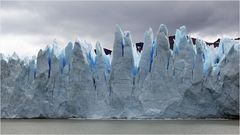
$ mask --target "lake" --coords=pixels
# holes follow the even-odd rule
[[[67,120],[59,119],[1,119],[1,133],[4,134],[38,134],[74,134],[78,133],[85,134],[142,134],[156,134],[160,133],[171,134],[200,134],[198,133],[205,134],[239,134],[239,120],[87,120],[71,119]]]

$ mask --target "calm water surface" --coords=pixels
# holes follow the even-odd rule
[[[4,134],[65,134],[157,134],[161,133],[170,134],[218,134],[239,134],[239,120],[74,120],[76,119],[71,120],[49,119],[26,119],[10,120],[2,119],[1,122],[1,133]]]

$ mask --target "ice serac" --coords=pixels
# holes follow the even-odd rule
[[[203,53],[203,46],[206,45],[202,40],[197,39],[196,42],[196,46],[195,44],[196,50],[196,54],[194,58],[193,75],[193,79],[192,79],[193,84],[197,83],[201,83],[203,80],[203,59],[204,61],[203,56],[204,58]]]
[[[184,83],[189,83],[189,79],[190,81],[192,77],[192,73],[194,57],[195,52],[193,46],[192,39],[188,36],[187,35],[187,31],[185,26],[181,26],[180,29],[178,29],[176,30],[174,46],[173,50],[174,56],[174,76],[179,79],[183,81],[188,81]]]
[[[201,45],[205,52],[208,56],[207,61],[204,54],[202,60],[200,55],[198,61],[196,57],[193,73],[193,81],[192,86],[185,91],[181,101],[174,103],[167,108],[164,114],[165,117],[180,118],[178,117],[185,118],[197,118],[201,119],[210,118],[222,118],[220,117],[229,118],[238,118],[239,108],[239,91],[239,86],[237,82],[239,82],[239,64],[233,64],[231,61],[238,61],[239,50],[232,47],[229,48],[230,52],[223,55],[221,54],[217,55],[216,59],[212,59],[211,52],[207,45],[201,41],[198,40],[196,44],[197,51],[197,55],[203,53],[199,47]],[[209,70],[205,70],[204,64],[209,61],[209,63],[213,63],[217,64],[218,70],[211,68],[211,65],[205,67]],[[222,53],[226,50],[220,47],[218,52]],[[239,46],[239,43],[232,42],[232,46],[233,45]],[[197,65],[202,66],[202,69],[196,67]],[[201,76],[199,76],[201,71],[203,72]],[[225,60],[227,60],[228,65],[225,63]],[[227,59],[231,59],[229,62]],[[207,75],[205,71],[208,71]],[[227,65],[230,67],[225,67]],[[199,62],[200,60],[200,63],[195,63]],[[235,80],[231,79],[235,78]]]
[[[20,60],[15,53],[7,60],[1,58],[1,117],[4,118],[14,118],[18,112],[19,107],[16,107],[20,105],[20,101],[19,103],[16,98],[18,97],[22,97],[20,98],[23,99],[25,98],[21,91],[20,93],[15,89],[19,87],[20,86],[16,83],[12,83],[17,80],[22,71],[22,67],[23,67]]]
[[[108,70],[108,66],[106,62],[106,57],[107,57],[100,43],[98,41],[96,44],[96,57],[95,61],[96,61],[95,69],[93,72],[93,77],[94,85],[96,93],[95,96],[96,100],[95,107],[95,113],[93,117],[101,118],[105,116],[107,113],[109,109],[109,103],[108,105],[109,99],[108,101],[109,93],[109,83],[108,85],[109,80],[108,73],[109,75],[107,68]]]
[[[37,59],[37,75],[38,75],[47,71],[48,71],[49,67],[48,66],[48,52],[45,50],[44,52],[42,49],[38,52]]]
[[[110,76],[110,91],[109,95],[110,97],[111,115],[114,114],[114,116],[123,117],[127,117],[129,112],[128,109],[128,105],[130,105],[133,89],[133,81],[134,81],[132,72],[133,66],[134,68],[133,47],[130,33],[129,32],[125,32],[125,34],[124,34],[119,26],[116,27],[116,28],[114,44],[113,49],[112,60],[111,67],[112,65]]]
[[[33,56],[29,64],[30,70],[30,75],[29,73],[30,78],[35,78],[36,76],[36,71],[37,65],[36,60],[36,56]]]
[[[66,72],[70,72],[70,70],[72,67],[72,54],[73,46],[72,42],[69,42],[67,46],[65,48],[65,53],[66,67],[65,68]]]
[[[168,70],[173,70],[168,68],[169,64],[169,59],[171,55],[170,47],[168,39],[167,30],[166,26],[161,24],[157,34],[156,41],[156,50],[154,51],[154,55],[153,59],[152,68],[150,72],[148,74],[145,81],[143,83],[142,92],[139,97],[140,100],[143,106],[144,112],[145,115],[149,117],[151,116],[156,117],[160,117],[161,113],[163,113],[166,107],[172,103],[174,101],[180,97],[179,92],[179,91],[173,88],[172,87],[173,83],[171,83],[171,79],[174,77],[168,75]]]
[[[139,85],[137,85],[135,90],[133,91],[138,95],[139,92],[140,94],[140,91],[143,85],[144,80],[145,82],[146,77],[150,71],[151,64],[150,66],[151,63],[152,65],[151,60],[152,56],[151,55],[153,47],[153,32],[151,28],[149,28],[149,30],[145,32],[144,40],[144,44],[142,52],[141,57],[139,64],[139,69],[136,79],[136,83]]]
[[[101,98],[106,98],[104,97],[108,96],[109,92],[108,83],[109,80],[107,78],[108,71],[106,71],[107,67],[106,63],[105,62],[106,53],[105,55],[104,51],[100,43],[98,41],[96,44],[96,69],[94,73],[95,84],[96,88],[97,95]]]
[[[92,107],[93,106],[95,101],[94,96],[95,91],[94,86],[93,80],[92,78],[90,66],[89,67],[88,62],[85,58],[83,53],[83,47],[79,42],[75,42],[73,50],[72,59],[72,69],[70,73],[70,80],[69,84],[71,88],[69,91],[68,96],[72,98],[69,99],[69,108],[67,108],[67,111],[71,114],[76,117],[91,117],[92,113],[91,111]]]
[[[231,116],[238,117],[237,114],[239,114],[239,44],[240,46],[239,42],[238,44],[234,44],[230,47],[227,49],[225,49],[225,56],[222,61],[220,68],[220,75],[219,75],[223,81],[222,90],[220,96],[217,100],[218,105],[220,114],[221,115]],[[225,43],[225,44],[229,43],[229,41]]]

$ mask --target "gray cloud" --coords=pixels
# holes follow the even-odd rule
[[[124,30],[130,30],[134,41],[135,42],[143,41],[144,32],[150,27],[152,27],[155,33],[162,22],[167,25],[169,30],[169,34],[173,35],[178,27],[182,25],[186,26],[190,33],[199,33],[200,35],[211,36],[216,36],[219,34],[223,34],[233,36],[239,35],[239,12],[238,14],[239,6],[239,1],[231,2],[210,2],[206,1],[192,2],[187,1],[177,2],[172,1],[168,2],[163,1],[155,2],[87,2],[73,1],[71,2],[2,2],[2,11],[16,10],[18,16],[3,18],[1,23],[2,27],[2,34],[27,35],[35,35],[45,39],[60,37],[65,41],[73,39],[77,34],[81,39],[88,38],[96,41],[98,40],[103,43],[105,47],[112,48],[113,39],[115,27],[115,24],[120,24]]]

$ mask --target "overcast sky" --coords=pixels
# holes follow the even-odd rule
[[[173,1],[169,2],[160,1],[156,2],[89,2],[74,1],[70,2],[65,1],[59,2],[51,2],[47,1],[39,2],[25,2],[21,1],[15,2],[14,1],[8,2],[1,1],[0,15],[1,17],[0,50],[1,53],[8,54],[12,54],[15,50],[21,57],[26,56],[36,55],[39,50],[49,44],[50,44],[55,38],[62,48],[70,41],[74,41],[78,38],[87,41],[95,46],[96,41],[100,41],[104,47],[111,49],[113,45],[115,26],[117,23],[121,26],[123,30],[127,30],[131,32],[134,43],[143,41],[144,37],[144,32],[150,27],[152,27],[155,33],[161,23],[166,24],[169,31],[169,35],[173,35],[176,29],[183,25],[187,26],[188,32],[191,36],[201,38],[207,41],[214,41],[219,37],[235,37],[239,36],[239,1],[231,2],[192,2],[188,1],[176,2]]]

